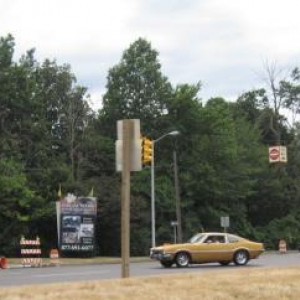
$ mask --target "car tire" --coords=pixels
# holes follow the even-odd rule
[[[160,262],[163,267],[168,268],[172,267],[173,263],[172,261],[162,261]]]
[[[247,251],[245,250],[241,250],[237,251],[234,255],[234,256],[233,260],[235,265],[239,265],[239,266],[247,264],[248,260],[249,260],[249,256]]]
[[[180,252],[176,255],[175,260],[176,266],[181,268],[185,267],[189,267],[188,266],[190,262],[190,255],[186,252]]]
[[[228,266],[230,263],[230,261],[219,261],[219,264],[223,266]]]

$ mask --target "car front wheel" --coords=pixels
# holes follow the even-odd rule
[[[184,252],[180,252],[176,255],[175,262],[178,268],[179,267],[188,267],[188,266],[190,262],[190,257],[188,253]]]
[[[243,265],[247,264],[248,260],[249,260],[249,256],[247,252],[244,250],[240,250],[235,253],[234,258],[233,260],[236,265]]]

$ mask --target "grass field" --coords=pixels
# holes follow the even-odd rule
[[[218,299],[231,300],[235,299],[256,300],[283,300],[287,299],[292,300],[300,299],[300,267],[286,268],[269,269],[265,268],[257,269],[244,268],[228,269],[228,272],[219,272],[213,271],[208,273],[165,275],[140,278],[132,278],[109,280],[94,281],[75,283],[65,283],[45,285],[27,286],[12,288],[0,288],[0,300],[18,300],[22,299],[45,300],[62,299],[71,300],[92,300],[96,299],[119,300],[156,300],[160,299],[167,300],[211,300]]]

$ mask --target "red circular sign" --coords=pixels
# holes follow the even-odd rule
[[[272,149],[269,153],[270,158],[273,160],[275,160],[279,158],[279,154],[280,156],[279,150],[275,149]]]

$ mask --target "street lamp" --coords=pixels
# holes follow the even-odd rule
[[[179,131],[172,131],[170,132],[165,134],[155,140],[152,140],[152,151],[151,170],[151,223],[152,243],[152,247],[156,247],[156,242],[155,223],[155,175],[154,171],[155,161],[155,144],[167,136],[175,136],[180,134]]]

